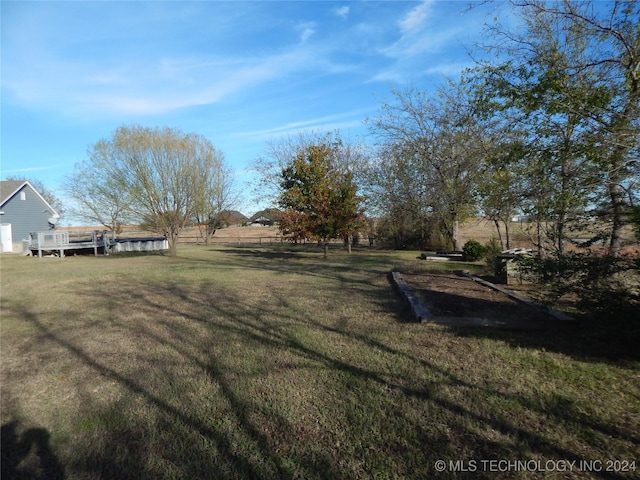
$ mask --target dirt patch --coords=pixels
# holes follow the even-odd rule
[[[542,311],[512,299],[503,293],[491,289],[479,284],[468,278],[452,273],[437,273],[402,274],[403,278],[409,286],[415,290],[417,296],[427,309],[437,318],[446,318],[454,321],[466,319],[487,320],[481,324],[487,325],[518,328],[546,328],[559,324]]]

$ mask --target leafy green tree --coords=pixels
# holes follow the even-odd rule
[[[253,165],[254,170],[259,174],[258,180],[255,184],[253,190],[255,198],[259,202],[263,201],[272,202],[279,194],[281,186],[281,176],[282,170],[288,167],[300,151],[316,145],[323,144],[331,147],[334,156],[334,160],[340,167],[353,173],[355,179],[360,175],[368,159],[366,149],[358,143],[342,138],[339,130],[328,132],[308,130],[299,132],[295,135],[272,140],[267,143],[264,153],[254,160]]]
[[[495,157],[490,159],[484,164],[477,186],[479,208],[486,218],[493,222],[502,250],[511,248],[511,235],[510,228],[511,220],[522,204],[522,188],[521,179],[515,162],[505,161],[503,157]]]
[[[322,144],[310,145],[298,151],[292,162],[281,170],[280,192],[278,203],[283,210],[279,225],[282,232],[296,239],[311,239],[323,244],[326,259],[329,241],[336,238],[351,237],[362,225],[362,213],[356,185],[353,180],[353,174],[342,166],[335,156],[339,154],[334,145]]]
[[[426,196],[426,180],[415,156],[405,155],[401,148],[396,148],[392,145],[388,145],[380,150],[379,159],[369,163],[365,180],[369,194],[366,199],[369,210],[376,216],[383,219],[378,226],[378,236],[385,242],[389,243],[398,248],[413,244],[424,249],[430,242],[430,224],[427,220],[431,211]]]
[[[526,132],[524,139],[529,147],[527,180],[530,184],[529,206],[540,222],[552,222],[552,227],[546,232],[558,250],[562,252],[572,220],[581,218],[590,205],[598,205],[611,223],[609,241],[611,253],[617,253],[622,245],[621,233],[628,216],[629,204],[625,192],[632,179],[637,161],[640,113],[640,3],[621,0],[599,3],[571,0],[552,2],[533,0],[512,0],[522,20],[516,31],[494,27],[498,38],[494,45],[502,61],[500,65],[484,65],[481,72],[485,104],[494,106],[499,116],[508,111],[516,111],[517,126]]]

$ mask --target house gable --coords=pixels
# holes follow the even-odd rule
[[[0,181],[0,188],[0,220],[1,224],[11,224],[13,241],[18,242],[28,239],[30,232],[43,231],[49,230],[52,226],[49,222],[50,218],[59,216],[55,209],[46,201],[28,181]]]

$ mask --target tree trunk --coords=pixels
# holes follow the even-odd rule
[[[634,120],[638,120],[638,106],[640,102],[640,62],[636,59],[627,66],[628,85],[630,89],[628,98],[624,109],[613,121],[608,130],[614,133],[612,140],[615,142],[609,167],[608,181],[607,188],[611,202],[613,218],[610,240],[609,255],[618,255],[622,246],[622,230],[625,223],[626,204],[623,190],[621,186],[624,180],[623,172],[625,160],[629,155],[631,148],[626,142],[626,136],[631,132],[637,136],[637,128],[634,129]]]
[[[328,258],[328,242],[324,242],[323,247],[323,258],[326,259]]]
[[[556,243],[558,253],[563,253],[565,249],[565,236],[567,220],[569,213],[570,198],[576,194],[571,191],[571,167],[570,163],[571,159],[572,141],[574,126],[577,122],[571,115],[565,132],[563,145],[560,153],[561,157],[560,173],[561,179],[561,188],[555,232],[557,236]]]
[[[505,227],[505,233],[506,245],[506,249],[509,250],[511,249],[510,238],[510,233],[509,220],[508,218],[504,221]]]
[[[207,226],[206,241],[205,243],[208,247],[210,244],[212,239],[215,234],[216,230],[216,228],[211,229],[208,227]]]
[[[169,253],[171,257],[173,257],[177,256],[177,252],[178,234],[172,233],[171,233],[167,235],[167,239],[169,248]]]
[[[459,221],[458,217],[457,212],[453,212],[452,235],[452,239],[453,247],[454,251],[460,251],[462,247],[460,246],[459,235]]]
[[[505,248],[504,243],[501,232],[499,221],[497,218],[494,218],[494,223],[500,244],[502,249],[504,250]]]
[[[622,247],[622,231],[624,224],[624,208],[625,204],[623,194],[619,185],[615,180],[611,180],[608,187],[610,199],[612,203],[612,211],[613,215],[610,240],[609,249],[609,254],[616,256]]]
[[[542,221],[539,216],[536,219],[536,226],[537,244],[538,254],[541,258],[544,254],[543,244],[542,233]]]
[[[562,254],[564,251],[564,240],[566,219],[566,215],[562,210],[559,214],[558,219],[556,223],[555,233],[557,237],[556,245],[558,253]]]

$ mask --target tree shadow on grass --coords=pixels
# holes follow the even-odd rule
[[[384,258],[382,260],[379,253],[357,250],[350,254],[332,247],[328,259],[322,258],[322,250],[313,246],[302,246],[290,245],[278,248],[268,247],[227,247],[222,250],[215,250],[230,258],[232,264],[237,265],[240,258],[242,266],[248,268],[261,268],[276,271],[294,271],[298,273],[340,273],[365,268],[370,270],[371,274],[384,274],[389,268]],[[305,266],[313,270],[301,270],[301,266]]]
[[[106,478],[155,478],[159,476],[201,478],[337,478],[405,476],[409,478],[448,477],[447,472],[439,474],[431,468],[435,459],[459,459],[462,451],[476,458],[513,458],[514,454],[566,459],[582,459],[580,450],[556,445],[530,425],[521,425],[511,417],[491,408],[475,409],[446,392],[465,392],[513,404],[553,421],[562,420],[564,401],[550,409],[531,398],[500,393],[494,385],[470,381],[422,356],[421,352],[406,353],[367,332],[366,328],[312,314],[302,317],[277,290],[271,291],[269,302],[258,305],[244,301],[238,293],[207,281],[191,287],[169,282],[141,286],[132,279],[108,290],[94,284],[79,293],[109,306],[109,313],[101,321],[92,323],[86,337],[114,330],[135,339],[139,352],[130,360],[137,365],[121,365],[85,346],[77,331],[84,328],[83,315],[73,319],[68,330],[49,324],[27,306],[13,307],[20,318],[38,328],[40,337],[64,348],[77,361],[118,386],[126,393],[119,401],[102,407],[89,395],[85,400],[86,414],[89,437],[97,435],[103,447],[98,450],[81,435],[71,439],[78,450],[76,460],[69,463],[69,471]],[[280,409],[273,391],[279,385],[268,379],[280,368],[302,387],[308,372],[318,372],[318,385],[317,396],[329,424],[316,428],[311,414],[301,431],[289,411]],[[367,292],[368,279],[346,278],[322,294],[329,295],[348,281],[351,287]],[[577,418],[587,427],[618,437],[627,435],[598,424],[598,419]],[[499,432],[509,440],[488,441],[480,432],[486,429]],[[240,387],[253,380],[263,384],[264,396],[257,395],[260,391]],[[477,478],[496,478],[495,472],[478,472]],[[429,377],[413,378],[416,369],[429,372]],[[345,349],[365,353],[354,356],[344,355]],[[339,443],[344,429],[349,443]],[[416,407],[421,415],[408,415]],[[368,289],[372,298],[380,291]],[[335,402],[320,401],[324,395]],[[380,439],[375,432],[387,432]],[[315,399],[307,398],[304,408]],[[189,402],[200,402],[197,408]]]
[[[640,359],[640,320],[628,318],[582,318],[574,325],[568,325],[560,321],[548,320],[550,328],[542,331],[505,331],[485,329],[457,328],[451,329],[455,334],[462,337],[469,337],[486,338],[504,342],[515,348],[524,348],[549,351],[566,355],[580,361],[589,362],[606,362],[611,364],[636,368]]]
[[[37,315],[25,311],[22,316],[39,329],[42,336],[63,347],[84,365],[88,366],[102,377],[123,387],[133,398],[140,397],[148,404],[164,418],[164,423],[171,428],[186,429],[206,439],[209,447],[216,453],[214,462],[206,461],[195,466],[201,474],[200,478],[277,478],[277,476],[267,475],[245,455],[236,451],[227,436],[202,418],[194,417],[187,409],[173,404],[161,394],[152,390],[142,378],[133,377],[112,367],[80,346],[66,339],[41,321]],[[121,401],[117,408],[97,409],[91,413],[90,423],[98,425],[102,446],[97,449],[95,443],[81,442],[77,445],[75,458],[69,463],[69,469],[77,473],[82,472],[102,478],[157,478],[160,472],[148,467],[149,462],[147,449],[148,431],[153,431],[154,427],[142,421],[142,426],[136,427],[141,420],[127,412],[126,402]],[[112,325],[138,330],[123,322],[108,322]],[[162,359],[158,358],[156,368],[162,368]],[[159,338],[155,341],[170,342],[170,338]],[[88,410],[93,410],[87,397]],[[185,451],[193,450],[190,445]],[[205,454],[201,460],[209,458]],[[229,477],[230,472],[236,475]]]
[[[375,420],[368,414],[361,414],[360,410],[368,410],[370,386],[378,386],[415,400],[430,403],[457,416],[460,422],[455,428],[465,430],[468,419],[515,437],[537,453],[567,459],[580,459],[577,454],[550,444],[543,436],[500,419],[473,412],[465,406],[440,398],[438,391],[442,385],[471,389],[477,387],[464,381],[450,371],[441,369],[434,364],[400,352],[364,335],[312,322],[316,328],[332,332],[352,341],[367,345],[371,348],[395,356],[404,356],[426,368],[436,371],[440,380],[419,385],[411,385],[411,378],[402,376],[400,381],[389,380],[382,372],[338,358],[298,339],[289,330],[263,320],[262,315],[253,311],[245,312],[232,302],[216,302],[215,306],[205,302],[205,310],[213,309],[223,313],[223,317],[231,318],[233,322],[220,322],[198,312],[204,311],[196,307],[189,319],[209,325],[218,335],[230,334],[230,338],[241,338],[250,345],[266,347],[275,352],[286,351],[299,360],[311,362],[320,368],[339,373],[344,380],[338,388],[347,396],[353,396],[355,409],[350,415],[352,421],[344,428],[353,428],[358,419],[368,428]],[[340,460],[317,452],[310,456],[284,460],[279,454],[280,446],[264,433],[264,425],[256,421],[256,412],[270,416],[267,422],[284,434],[294,434],[287,418],[274,414],[273,410],[239,394],[233,380],[238,372],[230,372],[222,359],[217,359],[213,352],[204,363],[187,348],[176,342],[171,347],[204,369],[214,382],[218,384],[224,397],[230,404],[234,418],[240,430],[249,437],[262,458],[257,464],[241,462],[232,457],[225,460],[230,469],[225,476],[248,475],[252,478],[293,478],[293,471],[304,472],[305,478],[350,478],[339,469]],[[511,446],[495,442],[488,445],[479,439],[473,446],[494,457],[508,456]],[[164,294],[177,296],[195,307],[202,300],[187,289],[174,285]],[[171,338],[182,339],[180,325],[167,323],[169,337],[156,336],[155,341],[159,343]],[[426,439],[432,440],[433,431],[420,424],[413,424],[413,428]],[[455,455],[445,444],[431,450],[442,449],[438,455]],[[199,432],[211,436],[212,432],[200,428]],[[143,335],[153,338],[155,334],[147,330]],[[523,404],[523,400],[510,397],[507,399]],[[465,432],[468,441],[474,437],[469,432]],[[172,417],[179,412],[168,409]],[[166,411],[167,406],[153,402]],[[291,461],[297,464],[291,469]],[[533,402],[528,407],[535,407]]]

